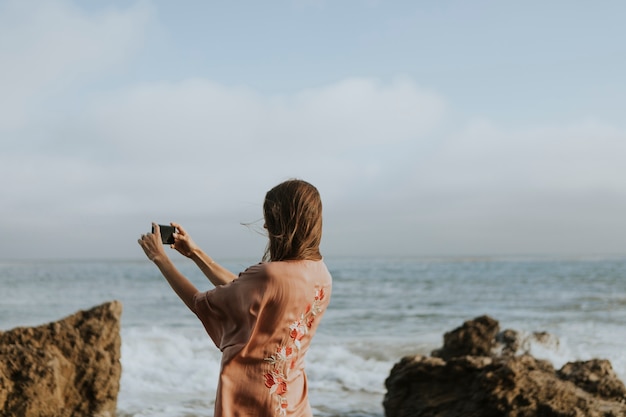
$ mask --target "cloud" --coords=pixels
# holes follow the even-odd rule
[[[623,231],[626,206],[626,165],[621,161],[626,153],[626,131],[599,121],[587,120],[560,126],[541,126],[525,128],[506,128],[483,120],[470,122],[465,127],[444,136],[414,163],[411,176],[394,189],[381,189],[368,205],[351,205],[331,227],[335,243],[334,250],[341,251],[348,246],[349,239],[360,242],[365,251],[384,254],[434,254],[593,253],[620,252],[626,243]]]
[[[301,145],[309,144],[308,151],[318,154],[327,152],[331,146],[335,151],[344,152],[358,146],[387,145],[420,137],[439,124],[443,113],[443,100],[438,95],[422,91],[409,79],[398,79],[387,85],[372,79],[348,79],[317,89],[310,89],[288,96],[263,96],[245,88],[228,88],[204,79],[194,79],[175,84],[149,84],[110,94],[96,100],[94,117],[107,128],[109,136],[122,150],[138,153],[145,144],[166,145],[176,143],[185,146],[204,146],[219,150],[229,151],[250,145],[256,151],[273,153],[278,149],[299,149]]]
[[[625,247],[623,213],[626,209],[626,131],[594,118],[557,125],[505,126],[492,119],[470,120],[448,109],[456,104],[405,76],[390,80],[350,77],[325,85],[285,94],[263,94],[246,86],[227,86],[207,78],[131,83],[99,91],[99,82],[129,64],[153,19],[151,8],[141,5],[127,9],[88,13],[61,2],[46,2],[29,8],[18,2],[0,4],[0,91],[0,129],[3,151],[0,155],[0,186],[3,191],[0,224],[4,238],[0,243],[2,257],[125,257],[138,254],[135,240],[151,220],[184,222],[199,240],[214,242],[211,252],[219,256],[258,253],[263,244],[238,223],[259,219],[265,190],[289,177],[305,178],[319,187],[325,202],[325,246],[329,254],[434,254],[572,251],[610,251]]]
[[[626,153],[626,136],[624,131],[599,121],[585,120],[561,126],[541,126],[518,129],[503,129],[485,120],[470,122],[464,130],[453,134],[441,143],[433,154],[431,163],[422,165],[415,177],[428,178],[428,183],[438,188],[474,190],[542,190],[581,191],[599,189],[626,192],[626,167],[620,157]],[[424,187],[429,185],[422,181]]]
[[[319,187],[330,207],[355,195],[367,184],[386,176],[397,160],[395,149],[409,148],[422,141],[441,123],[445,107],[444,100],[436,94],[421,90],[413,81],[400,78],[386,84],[374,79],[354,78],[289,95],[265,96],[246,88],[228,88],[205,79],[192,79],[177,83],[143,84],[91,96],[88,105],[75,115],[47,122],[46,134],[38,138],[36,148],[23,143],[1,159],[10,201],[4,209],[5,218],[13,218],[12,224],[33,227],[36,222],[47,235],[53,235],[49,219],[55,217],[57,227],[63,223],[75,231],[87,223],[109,222],[114,217],[125,223],[161,219],[192,219],[198,229],[204,221],[218,229],[225,220],[234,225],[259,218],[264,192],[278,182],[291,177],[305,178]],[[25,137],[37,136],[33,129],[23,128],[19,133]],[[43,209],[49,218],[33,222],[31,218],[39,218]],[[72,238],[77,240],[78,232],[73,232]]]
[[[75,8],[65,2],[56,1],[29,3],[17,1],[8,1],[0,4],[0,97],[0,129],[15,129],[25,126],[32,111],[47,98],[64,94],[66,89],[120,65],[141,45],[145,28],[151,17],[150,8],[140,5],[123,10],[110,9],[102,13],[90,15]]]
[[[195,79],[177,83],[147,84],[97,97],[85,117],[92,129],[90,145],[95,141],[124,178],[125,185],[145,183],[142,172],[148,173],[155,181],[145,189],[148,194],[164,183],[177,189],[179,195],[191,195],[204,192],[234,198],[238,195],[254,195],[276,181],[293,175],[323,182],[333,189],[349,188],[351,183],[361,181],[363,175],[379,172],[395,162],[393,153],[374,155],[368,159],[362,158],[365,149],[387,149],[425,140],[426,136],[441,123],[445,107],[443,99],[435,94],[423,91],[411,80],[401,79],[385,84],[373,79],[348,79],[317,89],[310,89],[287,96],[264,96],[245,88],[228,88],[204,79]],[[231,203],[221,200],[214,203],[224,209]],[[185,178],[192,178],[201,185],[191,183]]]

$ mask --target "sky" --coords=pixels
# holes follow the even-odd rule
[[[220,2],[216,1],[0,1],[0,259],[138,259],[144,256],[136,241],[155,222],[178,221],[213,258],[261,257],[266,242],[262,232],[262,202],[266,191],[288,178],[302,178],[318,187],[324,203],[323,254],[327,257],[570,255],[624,254],[626,250],[626,69],[626,3],[619,1],[453,1],[301,0]]]

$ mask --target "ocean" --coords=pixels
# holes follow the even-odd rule
[[[547,345],[531,344],[529,349],[534,356],[550,360],[557,368],[569,361],[596,358],[609,359],[620,378],[626,381],[626,257],[590,257],[500,257],[369,259],[325,259],[334,279],[332,300],[311,347],[307,358],[310,398],[315,416],[383,417],[382,401],[385,393],[384,382],[392,366],[405,355],[427,354],[442,345],[443,334],[480,315],[487,314],[498,320],[502,329],[510,328],[529,334],[535,331],[547,331],[559,341]],[[149,261],[0,261],[0,330],[43,324],[113,299],[122,301],[124,308],[122,323],[122,374],[118,405],[118,417],[161,416],[212,417],[220,356],[194,315],[190,313]],[[202,290],[212,286],[191,262],[181,257],[174,262]],[[239,272],[257,260],[232,260],[221,263],[234,272]]]

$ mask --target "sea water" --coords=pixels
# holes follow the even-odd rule
[[[557,368],[569,361],[596,358],[609,359],[620,378],[626,381],[626,257],[603,257],[553,258],[523,257],[499,258],[472,258],[362,259],[326,259],[335,282],[331,302],[307,356],[307,368],[311,403],[316,416],[383,417],[382,401],[385,393],[384,381],[393,365],[405,355],[427,354],[442,345],[443,334],[480,315],[487,314],[498,320],[502,329],[509,328],[524,332],[545,331],[554,336],[553,343],[528,345],[532,355],[552,361]],[[147,261],[0,261],[0,330],[42,324],[113,299],[122,301],[124,308],[122,323],[122,373],[117,412],[120,417],[143,416],[211,416],[219,369],[220,355],[196,318],[173,293],[154,265]],[[188,260],[181,258],[175,263],[202,290],[212,286]],[[235,260],[222,263],[234,272],[240,272],[255,260]]]

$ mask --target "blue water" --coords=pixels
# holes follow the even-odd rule
[[[531,354],[551,360],[558,368],[570,360],[583,360],[596,357],[609,359],[620,377],[626,381],[626,257],[534,258],[505,258],[333,259],[326,260],[334,279],[333,298],[309,353],[307,366],[312,406],[318,416],[380,417],[384,415],[381,403],[385,392],[384,381],[394,363],[404,355],[428,353],[441,345],[444,333],[479,315],[488,314],[500,321],[500,326],[525,332],[546,331],[559,338],[559,346],[534,346]],[[124,305],[122,324],[122,359],[123,371],[118,406],[119,416],[211,416],[220,356],[197,320],[177,298],[152,264],[142,261],[0,261],[0,329],[42,324],[113,299],[121,300]],[[175,263],[201,288],[210,288],[210,284],[188,260],[180,258]],[[239,272],[257,260],[223,261],[234,272]]]

